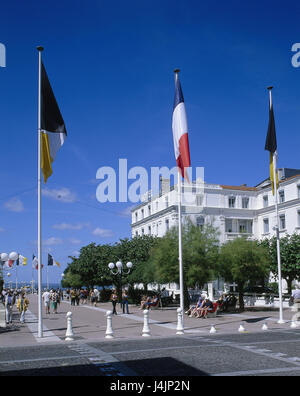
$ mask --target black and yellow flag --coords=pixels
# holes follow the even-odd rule
[[[265,147],[265,150],[269,151],[270,155],[270,178],[272,186],[272,190],[274,196],[275,194],[274,173],[274,157],[277,153],[277,142],[275,124],[274,114],[273,110],[273,106],[271,105],[269,112],[269,122],[267,135]],[[276,183],[278,189],[278,185],[279,187],[277,168],[276,171]]]
[[[41,166],[43,173],[45,184],[48,178],[53,174],[52,165],[58,151],[66,139],[67,135],[66,127],[52,89],[43,63],[42,62],[41,85]]]

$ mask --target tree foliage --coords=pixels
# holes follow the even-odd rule
[[[282,278],[286,280],[288,285],[288,291],[290,295],[292,288],[292,281],[300,279],[300,235],[296,233],[284,236],[280,240],[280,246],[281,266]],[[274,236],[271,240],[264,240],[261,244],[267,248],[269,253],[270,259],[270,271],[278,278],[278,270],[277,247],[277,240]]]
[[[267,249],[256,241],[251,241],[244,238],[237,238],[236,240],[230,241],[222,246],[220,250],[219,261],[219,274],[228,282],[236,282],[239,290],[239,301],[241,310],[244,310],[243,291],[247,282],[254,283],[268,275],[270,262]]]

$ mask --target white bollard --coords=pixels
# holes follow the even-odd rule
[[[211,325],[210,334],[215,334],[217,331],[214,325]]]
[[[296,322],[294,321],[292,321],[290,327],[293,328],[297,328],[298,327]]]
[[[238,330],[240,333],[245,332],[245,328],[241,322],[239,329]]]
[[[268,331],[269,330],[268,327],[267,323],[265,322],[263,326],[262,327],[263,332],[264,331]]]
[[[68,312],[66,316],[67,318],[67,328],[65,341],[74,341],[74,335],[72,327],[72,312]]]
[[[178,308],[177,311],[177,319],[178,317],[177,323],[177,327],[176,331],[177,330],[176,334],[178,335],[182,335],[184,334],[183,319],[182,309],[180,308]]]
[[[148,337],[150,336],[149,319],[149,310],[145,310],[143,311],[144,317],[144,324],[142,332],[142,336],[144,337]]]
[[[114,338],[113,335],[114,333],[112,327],[112,311],[107,311],[106,313],[107,321],[107,325],[106,334],[105,338],[111,339]]]
[[[0,310],[0,327],[5,328],[6,328],[6,314],[4,306],[2,307],[1,305]]]

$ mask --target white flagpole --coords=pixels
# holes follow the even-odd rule
[[[41,338],[43,337],[43,329],[42,306],[42,253],[41,218],[41,75],[42,55],[43,47],[39,46],[37,48],[39,55],[39,61],[38,94],[38,337]]]
[[[180,306],[182,314],[182,326],[184,329],[184,320],[183,322],[184,314],[184,303],[183,274],[183,270],[182,249],[182,225],[181,204],[181,193],[182,187],[180,170],[178,168],[178,226],[179,234],[178,232],[179,244],[179,264],[180,286]]]
[[[284,324],[285,322],[283,319],[283,309],[282,284],[281,261],[280,241],[279,226],[279,219],[278,200],[277,177],[277,150],[273,155],[273,172],[275,201],[276,223],[276,227],[275,225],[276,230],[277,250],[278,272],[279,299],[279,309],[280,311],[278,324]],[[268,87],[269,94],[270,110],[272,107],[272,92],[271,92],[273,87]]]
[[[180,301],[180,307],[182,315],[181,314],[182,320],[182,332],[184,332],[184,283],[183,274],[182,241],[182,214],[181,205],[182,197],[181,199],[182,191],[182,186],[180,169],[178,167],[178,237],[179,243],[178,241],[179,249],[179,273]],[[175,86],[176,88],[178,77],[178,73],[180,72],[179,68],[174,70],[175,76]]]

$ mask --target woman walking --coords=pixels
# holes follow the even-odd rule
[[[116,306],[118,299],[118,297],[115,290],[113,290],[111,297],[111,299],[113,307],[113,314],[117,315]]]
[[[125,314],[125,305],[126,307],[126,313],[129,314],[128,299],[128,294],[127,290],[124,290],[122,294],[122,300],[123,314]]]
[[[17,307],[20,313],[20,321],[21,323],[25,323],[25,314],[28,308],[29,304],[29,300],[25,297],[25,293],[23,292],[22,292],[17,302]]]

